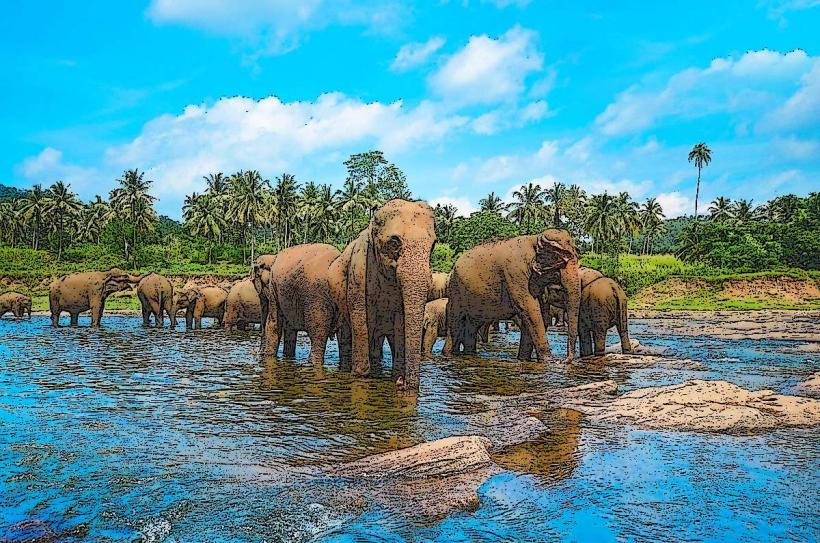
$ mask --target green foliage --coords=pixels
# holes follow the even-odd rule
[[[431,257],[431,268],[433,272],[442,272],[449,273],[454,265],[456,257],[455,251],[446,243],[437,243],[434,247]]]
[[[488,239],[495,237],[508,237],[518,235],[518,228],[498,213],[488,211],[472,213],[469,218],[461,218],[454,222],[450,236],[450,245],[455,252],[460,253]]]
[[[719,270],[700,264],[687,263],[672,255],[620,255],[616,257],[591,253],[584,255],[581,259],[581,265],[601,271],[604,275],[615,278],[624,288],[628,295],[632,295],[643,288],[660,282],[672,276],[687,277],[706,276],[716,274]]]

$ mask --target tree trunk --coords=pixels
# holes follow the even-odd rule
[[[696,187],[695,210],[695,218],[697,221],[698,215],[698,204],[699,192],[699,188],[701,177],[701,167],[699,164],[698,169],[698,175]]]

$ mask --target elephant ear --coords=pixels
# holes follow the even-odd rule
[[[532,263],[532,268],[535,273],[540,274],[552,272],[564,268],[572,261],[577,261],[577,250],[571,239],[570,235],[566,230],[548,229],[543,232],[538,236],[535,249],[535,257]]]

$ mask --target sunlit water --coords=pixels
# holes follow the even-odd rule
[[[751,389],[768,388],[783,392],[820,367],[818,355],[792,352],[793,341],[724,341],[706,337],[679,337],[656,334],[651,321],[633,322],[633,336],[645,345],[667,348],[669,353],[703,362],[708,371],[604,368],[577,363],[570,367],[513,361],[517,335],[497,336],[481,357],[425,362],[419,398],[397,396],[389,379],[356,380],[337,370],[336,347],[331,344],[324,369],[306,364],[306,344],[300,339],[296,361],[257,360],[258,333],[143,329],[139,318],[107,315],[102,330],[51,328],[44,316],[27,322],[0,321],[0,541],[470,541],[811,541],[820,538],[820,438],[816,429],[794,429],[754,436],[729,436],[595,427],[576,415],[555,416],[548,435],[539,442],[523,444],[497,460],[510,470],[492,478],[480,489],[480,509],[429,520],[382,506],[341,506],[332,497],[342,483],[303,477],[322,466],[454,434],[470,434],[475,395],[511,395],[608,379],[615,379],[622,390],[699,378],[725,379]],[[562,336],[550,335],[555,354],[563,352]]]

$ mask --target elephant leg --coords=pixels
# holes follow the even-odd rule
[[[329,319],[323,319],[319,317],[309,324],[307,332],[310,342],[309,362],[313,365],[320,366],[324,364],[324,359],[326,350],[327,342],[331,332],[326,324]]]
[[[55,311],[53,308],[51,311],[51,323],[53,327],[59,327],[60,310]]]
[[[581,357],[590,357],[593,353],[591,335],[591,330],[583,322],[579,322],[579,340],[581,355]]]
[[[392,356],[392,369],[391,373],[394,380],[400,377],[404,378],[406,363],[406,355],[405,320],[403,314],[399,313],[394,317],[393,334],[393,340],[390,345]]]
[[[74,312],[70,313],[70,327],[74,327],[78,326],[78,318],[79,314],[77,312]]]
[[[422,356],[428,358],[432,357],[432,350],[437,338],[438,327],[436,322],[426,322],[423,330],[422,341]]]
[[[548,343],[546,339],[546,331],[541,312],[540,305],[536,299],[532,298],[529,300],[525,300],[522,304],[520,316],[521,324],[521,331],[522,335],[526,332],[530,337],[535,349],[537,356],[539,362],[548,362],[551,358],[551,351]]]
[[[141,307],[143,323],[143,326],[146,327],[150,326],[150,318],[151,312],[150,308],[146,303],[142,303]]]
[[[295,358],[296,351],[297,335],[298,333],[296,329],[288,327],[286,327],[284,334],[284,340],[283,357],[291,359]]]
[[[281,334],[280,332],[282,319],[277,310],[271,307],[267,313],[262,325],[261,350],[263,354],[277,356]]]
[[[605,354],[607,330],[605,326],[595,325],[592,332],[594,344],[594,352],[596,356],[599,356]]]
[[[91,327],[100,327],[102,314],[103,314],[103,305],[99,303],[99,305],[91,307]]]
[[[387,337],[383,334],[378,334],[370,340],[369,351],[370,374],[372,375],[379,372],[383,363],[383,356],[384,342]],[[392,338],[388,338],[389,345],[392,353],[393,351],[392,342]]]
[[[479,325],[468,319],[467,319],[464,325],[463,330],[462,342],[463,346],[463,354],[471,355],[475,355],[477,350],[477,340]]]
[[[351,330],[348,324],[343,322],[339,328],[336,335],[339,354],[339,366],[341,371],[350,371],[352,368],[352,339]]]
[[[620,323],[616,326],[621,341],[622,351],[625,354],[632,353],[632,349],[631,342],[629,338],[628,329],[626,323]]]
[[[151,309],[154,316],[155,322],[155,328],[162,328],[164,324],[163,309],[161,305],[157,302],[153,302]]]
[[[519,347],[517,357],[518,360],[525,361],[530,361],[533,353],[534,347],[532,339],[528,333],[524,330],[522,330],[520,336]]]
[[[481,343],[489,343],[489,338],[490,328],[491,322],[487,322],[482,325],[478,330],[479,339]]]
[[[169,326],[171,329],[175,329],[177,324],[176,319],[176,312],[172,298],[170,301],[166,301],[165,307],[164,309],[168,316],[169,320]]]
[[[200,315],[194,315],[194,328],[197,329],[201,329],[202,327],[202,316]]]

